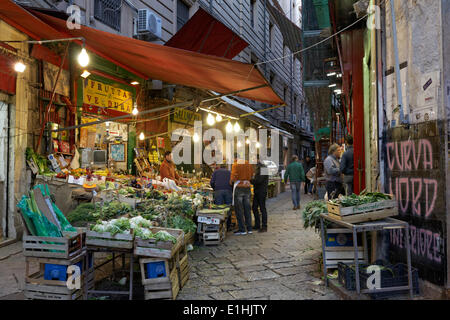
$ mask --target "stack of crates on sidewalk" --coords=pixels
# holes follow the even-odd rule
[[[93,285],[93,267],[86,253],[86,234],[79,229],[78,232],[64,232],[62,237],[45,237],[24,235],[23,240],[23,252],[26,264],[25,285],[24,293],[26,298],[30,299],[49,300],[80,300],[86,297],[87,289],[86,285]],[[78,267],[80,272],[79,281],[75,279],[76,275],[76,271],[72,270]],[[36,265],[40,266],[38,271],[32,270]],[[73,281],[68,281],[70,276]]]
[[[136,236],[134,244],[134,254],[140,258],[140,264],[142,280],[145,292],[145,300],[162,299],[176,299],[178,293],[181,288],[181,275],[186,278],[186,274],[189,270],[187,263],[186,245],[183,231],[178,229],[160,228],[149,228],[152,233],[156,233],[160,231],[166,231],[177,239],[175,243],[168,241],[157,241],[154,239],[142,239]]]
[[[197,211],[197,232],[200,243],[201,241],[205,246],[214,245],[218,245],[223,242],[226,236],[227,228],[228,210],[229,212],[230,208],[225,208],[223,209],[204,209]]]

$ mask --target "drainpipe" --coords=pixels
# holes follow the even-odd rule
[[[377,65],[377,102],[378,120],[378,148],[379,170],[379,183],[381,192],[386,192],[385,185],[386,184],[385,177],[385,155],[384,151],[385,149],[384,126],[385,122],[384,115],[384,102],[386,98],[383,82],[384,77],[383,76],[384,64],[386,56],[385,47],[385,37],[383,37],[383,30],[386,31],[385,18],[385,9],[380,12],[381,18],[380,16],[381,29],[376,29]],[[379,5],[380,0],[377,0],[377,5]]]
[[[396,20],[395,11],[394,0],[390,0],[391,10],[392,25],[393,35],[393,40],[395,60],[395,69],[397,84],[397,89],[398,105],[400,113],[400,124],[407,124],[408,122],[404,116],[403,101],[402,92],[401,77],[400,73],[398,48],[397,35]]]
[[[264,51],[263,55],[264,61],[267,61],[266,57],[267,55],[267,42],[266,44],[267,37],[267,33],[266,28],[267,30],[266,21],[267,2],[267,0],[264,0],[264,16],[263,14],[264,24],[263,22],[264,30],[263,34],[264,40]],[[265,75],[267,78],[268,74],[268,65],[266,62],[265,67]]]

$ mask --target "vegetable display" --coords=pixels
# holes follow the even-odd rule
[[[327,213],[327,207],[326,202],[322,200],[323,201],[313,201],[308,203],[305,207],[302,212],[302,216],[304,223],[304,229],[313,228],[317,231],[320,229],[320,214],[323,213]],[[329,222],[325,221],[324,221],[325,226]]]
[[[102,205],[99,203],[95,205],[91,203],[85,203],[81,204],[74,210],[70,212],[67,216],[69,222],[80,226],[89,222],[94,222],[98,220],[107,220],[121,216],[129,213],[133,211],[131,206],[129,204],[117,201],[106,202]]]
[[[381,193],[367,193],[365,194],[359,195],[353,194],[349,196],[344,196],[337,199],[332,200],[328,200],[332,203],[337,205],[341,205],[343,207],[349,207],[356,206],[364,204],[377,202],[387,200],[391,200],[391,197],[389,195]]]

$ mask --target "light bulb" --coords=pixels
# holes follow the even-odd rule
[[[226,126],[226,131],[228,132],[232,132],[233,128],[233,124],[232,126],[231,122],[228,122]]]
[[[198,142],[199,141],[199,137],[198,133],[194,133],[193,137],[193,141],[196,142]]]
[[[25,71],[26,67],[26,65],[20,61],[18,62],[14,65],[14,69],[16,72],[23,73]]]
[[[134,107],[132,111],[132,113],[134,116],[138,115],[139,111],[138,110],[137,105],[135,102]]]
[[[221,115],[219,114],[217,114],[216,118],[216,122],[221,122],[223,119]]]
[[[246,144],[250,144],[250,140],[247,138],[246,140]]]
[[[257,147],[255,148],[260,148],[260,143],[258,142],[256,142],[255,146]]]
[[[208,125],[212,126],[213,125],[215,124],[215,119],[214,117],[210,112],[207,117],[207,121]]]
[[[241,147],[242,145],[240,141],[237,142],[237,147]]]
[[[240,126],[238,122],[236,122],[234,126],[234,130],[236,133],[240,131]]]
[[[139,138],[141,141],[145,139],[145,136],[143,132],[141,132],[139,136]]]
[[[108,121],[104,124],[108,127],[110,126],[110,122]]]
[[[90,59],[88,54],[87,53],[86,49],[83,47],[79,55],[78,56],[78,62],[81,67],[86,67],[89,63]]]

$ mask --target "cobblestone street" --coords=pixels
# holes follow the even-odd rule
[[[186,285],[180,292],[178,299],[187,299],[200,300],[217,299],[221,300],[240,299],[298,300],[309,299],[339,299],[332,291],[324,286],[324,282],[320,278],[319,261],[321,249],[320,236],[313,231],[303,229],[300,211],[292,211],[292,204],[290,200],[290,189],[276,197],[268,201],[268,232],[242,236],[235,236],[229,232],[224,243],[216,247],[196,247],[194,251],[190,252],[190,262],[192,267],[190,279]],[[302,195],[302,207],[313,198]]]

